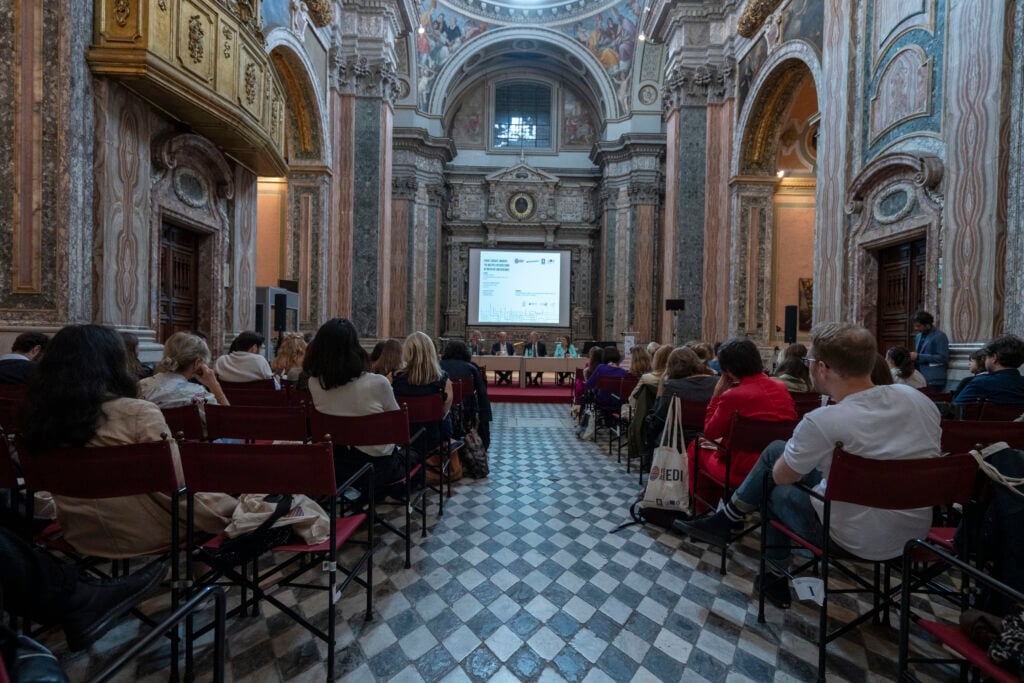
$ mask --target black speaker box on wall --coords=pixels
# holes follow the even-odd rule
[[[665,311],[681,311],[685,309],[685,299],[665,299]]]
[[[286,331],[287,327],[287,295],[283,294],[274,294],[274,330],[278,332]]]
[[[797,337],[797,306],[785,306],[785,322],[784,339],[785,343],[790,344],[796,343]]]

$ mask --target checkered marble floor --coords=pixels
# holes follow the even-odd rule
[[[340,601],[337,659],[338,678],[348,681],[731,681],[806,681],[815,678],[817,608],[798,602],[786,612],[769,607],[767,624],[759,624],[751,586],[757,570],[756,540],[731,550],[728,576],[718,575],[718,553],[654,527],[631,526],[618,530],[638,489],[636,476],[607,454],[607,445],[577,441],[565,406],[496,403],[492,433],[490,478],[459,482],[440,522],[431,506],[429,535],[413,546],[413,569],[403,569],[403,543],[385,534],[375,561],[374,620],[363,621],[364,598],[352,587]],[[263,605],[262,616],[229,620],[229,681],[324,681],[326,647],[270,605]],[[896,679],[896,630],[869,625],[830,645],[828,680],[855,682]],[[50,638],[74,680],[88,680],[140,632],[135,620],[126,620],[86,653],[62,653],[59,634]],[[120,680],[167,680],[167,647],[144,654]],[[276,596],[316,620],[325,616],[326,596],[302,589],[280,589]],[[200,642],[199,680],[209,680],[210,638]],[[154,598],[143,606],[148,613],[166,609],[166,599]],[[834,611],[841,617],[856,605],[847,599]],[[931,670],[947,678],[953,680],[956,672]]]

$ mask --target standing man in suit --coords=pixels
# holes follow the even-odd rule
[[[497,356],[510,356],[514,355],[514,347],[512,343],[507,341],[507,333],[501,330],[498,334],[498,340],[491,346],[491,354]],[[512,370],[501,371],[497,370],[495,372],[497,385],[505,384],[512,385]]]
[[[947,379],[947,369],[949,358],[949,342],[946,334],[935,327],[933,315],[925,311],[920,311],[913,317],[913,327],[917,333],[915,337],[915,350],[910,353],[910,358],[916,362],[918,369],[924,377],[930,390],[937,392],[944,392]]]
[[[36,332],[26,332],[18,335],[11,348],[11,353],[0,356],[0,384],[26,384],[34,373],[37,363],[49,340],[49,336],[45,334]]]
[[[546,346],[544,342],[539,340],[539,335],[535,330],[529,334],[529,341],[524,351],[524,355],[530,357],[546,357]],[[543,372],[527,373],[526,375],[527,385],[538,386],[541,384]]]
[[[478,330],[472,330],[470,333],[468,346],[472,355],[483,355],[486,351],[484,343],[481,334]]]

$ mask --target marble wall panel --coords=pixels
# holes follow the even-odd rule
[[[353,143],[356,173],[352,177],[353,190],[351,287],[352,291],[352,320],[361,336],[376,337],[378,330],[378,297],[381,217],[380,213],[381,131],[380,100],[357,98],[355,102],[354,137]]]
[[[333,225],[329,235],[332,258],[330,295],[328,307],[332,315],[352,316],[353,278],[353,178],[355,171],[355,97],[351,95],[342,95],[332,91],[334,95],[332,99],[333,138],[331,147],[335,152],[332,192],[332,209]]]
[[[733,266],[730,281],[730,334],[744,335],[765,344],[769,335],[767,329],[770,300],[772,244],[771,227],[773,223],[773,187],[769,182],[749,184],[737,184],[733,186],[733,224],[730,255]]]
[[[956,33],[949,45],[948,82],[945,116],[946,162],[945,193],[948,198],[945,214],[944,279],[939,320],[946,321],[945,328],[952,342],[965,342],[989,338],[997,332],[993,325],[1003,305],[992,296],[1003,281],[1005,263],[996,259],[1005,224],[1000,224],[999,199],[1002,180],[999,176],[999,167],[1003,98],[1003,41],[1007,4],[979,0],[965,0],[951,4],[949,20]]]
[[[671,287],[671,292],[666,291],[664,298],[681,298],[686,300],[686,309],[675,314],[674,340],[681,342],[700,338],[702,329],[702,293],[704,285],[703,265],[705,256],[705,212],[708,157],[708,107],[680,107],[680,142],[678,156],[678,219],[675,237],[676,247],[675,277],[666,283],[666,288]]]
[[[665,190],[665,201],[660,229],[662,250],[660,255],[659,280],[665,284],[666,297],[674,297],[674,289],[671,285],[676,279],[676,258],[678,247],[676,237],[677,229],[680,183],[676,180],[679,176],[681,118],[678,109],[672,109],[665,119],[666,139],[665,176],[667,180]],[[665,344],[674,339],[673,316],[672,312],[660,310],[656,339]]]
[[[1008,211],[1006,241],[1005,298],[1003,317],[1004,329],[1018,333],[1024,332],[1024,173],[1019,172],[1024,166],[1024,71],[1016,66],[1024,62],[1024,3],[1018,1],[1014,6],[1015,12],[1008,21],[1009,29],[1012,34],[1011,48],[1012,52],[1008,70],[1003,82],[1009,96],[1009,110],[1007,120],[1007,164],[1018,171],[1008,175],[1007,201]]]
[[[96,79],[94,86],[95,119],[94,202],[93,280],[96,293],[93,304],[93,319],[104,324],[145,328],[150,325],[149,308],[150,290],[149,255],[154,248],[151,239],[149,210],[151,155],[151,119],[149,107],[131,92],[106,79]]]
[[[231,243],[234,250],[233,259],[233,271],[235,275],[231,303],[232,307],[225,322],[226,327],[239,331],[255,329],[256,244],[257,218],[257,176],[247,169],[239,165],[234,170],[235,185],[233,206],[234,212],[233,220],[234,228]]]
[[[616,270],[618,259],[617,246],[619,241],[617,228],[618,214],[613,208],[606,206],[603,216],[604,221],[601,244],[601,263],[602,283],[598,322],[599,338],[607,340],[614,339],[615,328]]]
[[[414,206],[408,197],[397,197],[393,195],[392,202],[391,238],[392,260],[392,276],[390,293],[390,327],[392,336],[405,337],[411,328],[407,319],[409,308],[407,304],[409,300],[410,266],[409,254],[411,217]]]
[[[729,169],[732,156],[733,100],[728,100],[720,104],[712,104],[707,107],[708,118],[706,152],[707,158],[704,233],[704,250],[701,305],[701,328],[699,338],[712,342],[726,339],[729,334],[729,302],[730,214]]]
[[[295,172],[288,175],[288,248],[289,278],[299,280],[300,306],[299,322],[305,329],[315,329],[327,319],[324,298],[326,287],[327,250],[325,244],[327,219],[325,213],[328,202],[329,177],[323,174]]]
[[[630,329],[636,333],[638,340],[651,340],[657,338],[654,332],[655,312],[663,307],[655,305],[663,289],[655,281],[657,249],[655,227],[657,212],[657,205],[645,203],[637,206],[634,211],[635,219],[634,234],[634,266],[630,289],[634,296]]]

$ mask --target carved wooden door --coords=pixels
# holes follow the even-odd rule
[[[177,331],[197,330],[198,316],[198,293],[197,282],[198,260],[198,233],[165,224],[162,228],[160,258],[160,298],[159,305],[160,327],[159,333],[161,343]]]
[[[878,308],[878,323],[877,338],[880,351],[884,353],[890,346],[901,345],[913,350],[912,315],[923,307],[924,283],[924,265],[926,241],[922,239],[894,246],[879,251]]]

